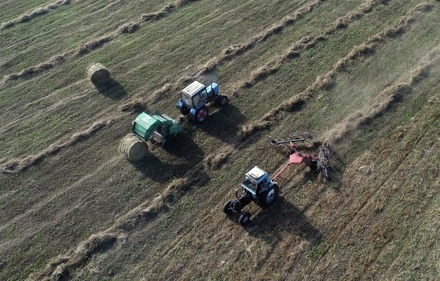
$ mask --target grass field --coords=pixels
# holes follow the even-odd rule
[[[18,1],[4,0],[0,5],[0,181],[0,280],[440,280],[440,161],[438,157],[440,150],[440,2],[436,0],[360,0],[188,1],[121,1],[59,0]],[[233,198],[244,174],[256,164],[273,175],[287,162],[285,151],[268,145],[270,135],[282,136],[299,131],[314,132],[316,141],[330,141],[333,155],[330,161],[330,181],[325,184],[304,166],[290,166],[280,179],[281,196],[276,204],[264,210],[253,203],[246,208],[252,213],[250,224],[243,227],[222,212],[223,203]],[[130,132],[130,124],[141,108],[166,113],[176,119],[180,116],[175,104],[180,91],[194,79],[207,83],[216,81],[230,102],[223,108],[209,107],[210,115],[204,124],[184,123],[184,131],[171,152],[152,145],[146,158],[138,163],[130,163],[118,150],[120,140]],[[110,89],[98,89],[87,79],[86,67],[96,60],[107,67],[116,83]],[[305,147],[309,153],[318,153],[313,148]]]

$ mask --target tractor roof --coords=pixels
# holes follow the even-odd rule
[[[247,174],[249,176],[257,180],[262,177],[262,176],[266,174],[266,172],[257,166],[256,166],[250,170]]]
[[[193,82],[182,90],[182,93],[189,95],[192,97],[194,95],[204,88],[206,87],[198,81],[195,81]]]

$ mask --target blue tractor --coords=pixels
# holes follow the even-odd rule
[[[227,201],[222,209],[227,215],[231,215],[235,213],[240,215],[239,222],[241,225],[245,225],[250,219],[250,213],[246,211],[242,211],[242,209],[253,201],[260,206],[268,206],[272,204],[277,200],[279,192],[279,187],[275,180],[281,174],[284,169],[277,174],[274,179],[270,179],[269,174],[257,166],[254,166],[245,176],[241,186],[242,193],[237,192],[236,199]]]
[[[183,115],[188,116],[192,120],[197,122],[201,122],[205,120],[208,116],[208,109],[206,104],[211,102],[217,105],[225,105],[228,101],[227,97],[219,94],[219,85],[215,82],[208,86],[206,86],[196,80],[182,90],[180,99],[177,101],[176,106]]]

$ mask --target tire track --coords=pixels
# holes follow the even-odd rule
[[[33,10],[7,22],[2,23],[0,26],[0,30],[4,30],[5,29],[10,28],[18,24],[25,23],[30,21],[35,18],[46,14],[61,7],[61,6],[70,4],[72,2],[69,0],[59,0],[57,1],[52,3],[44,7],[40,7]]]
[[[416,16],[428,12],[432,10],[433,4],[423,3],[418,5],[405,16],[401,17],[393,26],[373,36],[362,44],[356,46],[344,57],[337,62],[328,72],[317,77],[314,83],[310,85],[302,92],[286,100],[268,112],[260,119],[242,127],[237,139],[244,140],[256,132],[269,129],[282,117],[278,116],[283,112],[289,112],[301,106],[313,97],[313,93],[319,89],[327,89],[331,87],[334,82],[334,78],[337,73],[344,70],[351,63],[363,57],[373,55],[376,49],[384,42],[406,32],[410,28],[412,23],[416,20]],[[319,41],[327,39],[324,35],[311,38],[305,38],[299,42],[295,43],[293,48],[289,49],[284,55],[270,62],[260,70],[252,74],[251,80],[242,84],[241,88],[252,85],[268,75],[275,73],[279,68],[283,59],[291,56],[300,50],[314,45]],[[363,11],[369,12],[373,6],[380,4],[383,1],[366,1],[371,5],[360,5],[359,13],[347,14],[344,18],[351,20],[358,18]],[[334,24],[334,26],[326,31],[326,34],[331,34],[333,29],[340,28],[340,18]],[[348,24],[344,19],[345,24]]]

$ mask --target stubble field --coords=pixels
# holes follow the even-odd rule
[[[439,213],[440,209],[440,95],[440,1],[397,0],[211,1],[91,1],[87,0],[31,1],[5,1],[0,4],[0,171],[0,280],[436,280],[440,279]],[[268,145],[270,135],[284,136],[299,131],[314,132],[316,142],[329,141],[333,154],[330,163],[330,181],[325,184],[304,166],[290,166],[279,180],[282,195],[276,204],[263,210],[253,204],[246,208],[252,213],[251,222],[244,228],[221,212],[224,202],[233,198],[244,174],[256,164],[273,175],[287,162],[286,151]],[[183,132],[171,152],[149,144],[149,155],[140,163],[131,163],[118,150],[119,141],[130,132],[131,121],[143,110],[160,111],[177,119],[181,116],[175,106],[179,92],[194,79],[207,83],[216,81],[230,102],[223,108],[209,107],[210,115],[204,124],[185,123]],[[106,65],[115,81],[109,89],[97,89],[87,78],[86,67],[95,60]],[[304,146],[305,151],[317,153],[316,147]]]

